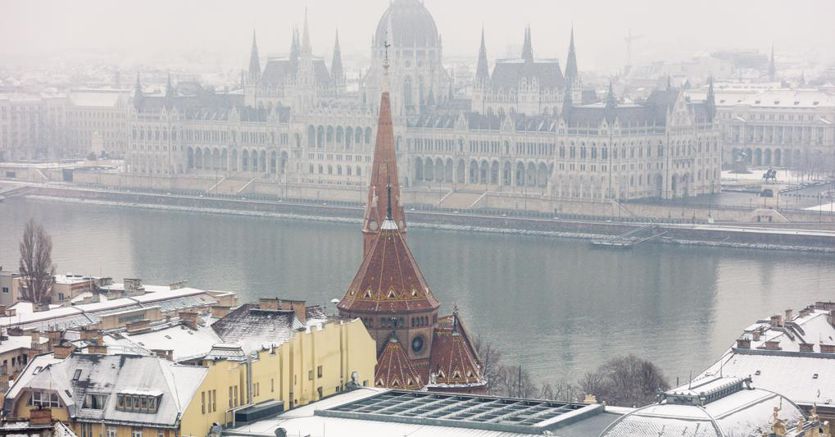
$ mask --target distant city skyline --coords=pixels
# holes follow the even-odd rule
[[[829,64],[835,56],[828,42],[835,39],[835,28],[827,24],[827,18],[835,15],[835,1],[813,0],[798,2],[741,0],[732,2],[708,0],[695,4],[662,0],[563,2],[528,0],[501,2],[425,0],[443,39],[445,58],[476,57],[482,25],[485,29],[489,59],[515,55],[515,49],[521,46],[524,26],[531,25],[536,57],[565,59],[571,25],[575,27],[580,70],[617,70],[626,63],[626,33],[642,36],[633,43],[634,64],[658,60],[680,60],[722,49],[754,49],[766,52],[774,43],[778,57],[790,56]],[[174,2],[151,0],[143,2],[141,7],[104,0],[82,0],[78,1],[38,0],[4,2],[0,16],[0,56],[23,55],[52,57],[68,50],[124,51],[121,61],[139,63],[184,52],[213,53],[227,65],[246,65],[252,30],[256,30],[262,56],[285,55],[290,45],[290,28],[302,25],[307,7],[314,53],[329,59],[337,29],[345,57],[368,57],[371,39],[388,0],[339,1],[335,0],[279,1],[246,0],[235,2],[185,0]]]

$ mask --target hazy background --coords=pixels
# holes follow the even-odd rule
[[[625,36],[629,30],[645,36],[634,44],[634,63],[687,58],[719,49],[750,48],[767,51],[773,41],[779,56],[829,62],[833,57],[835,0],[706,0],[694,1],[648,0],[598,0],[570,1],[536,0],[492,1],[478,0],[424,0],[442,34],[446,58],[475,57],[482,23],[486,29],[490,59],[516,52],[526,23],[532,25],[536,56],[565,58],[571,23],[575,26],[581,70],[612,70],[624,65],[626,54]],[[246,64],[252,29],[256,29],[262,56],[287,52],[292,24],[302,24],[305,5],[308,9],[314,53],[327,58],[331,53],[335,31],[338,27],[343,51],[346,58],[367,58],[374,28],[390,0],[310,0],[306,1],[270,0],[154,0],[132,1],[96,0],[0,0],[0,54],[9,59],[29,58],[44,59],[92,49],[118,55],[123,62],[141,63],[185,53],[191,56],[216,57],[218,63],[241,66]]]

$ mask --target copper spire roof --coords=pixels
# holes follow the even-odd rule
[[[367,254],[373,240],[373,234],[378,233],[386,215],[386,187],[391,183],[392,197],[392,218],[402,233],[406,231],[405,215],[400,202],[400,191],[397,167],[389,92],[383,92],[381,99],[376,141],[373,159],[368,198],[364,216],[363,230],[364,238],[364,253]]]
[[[348,290],[339,305],[340,310],[351,312],[378,313],[407,313],[417,311],[425,311],[438,308],[439,304],[429,288],[402,234],[392,220],[384,220],[384,225],[379,233],[374,236],[374,240]]]
[[[379,387],[385,387],[407,389],[419,389],[423,387],[424,383],[415,369],[402,346],[396,338],[392,337],[384,349],[378,360],[378,364],[375,370],[375,385]]]

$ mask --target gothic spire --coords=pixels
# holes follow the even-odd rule
[[[527,62],[533,62],[534,58],[533,53],[531,37],[531,29],[529,25],[528,25],[525,30],[524,42],[522,52],[522,58]]]
[[[617,100],[613,90],[613,86],[610,80],[609,84],[607,97],[605,107],[605,112],[606,118],[609,123],[613,122],[616,116]]]
[[[772,42],[770,59],[768,73],[769,77],[769,81],[776,81],[776,68],[774,52],[774,45]]]
[[[254,81],[258,80],[260,76],[260,63],[257,44],[256,39],[256,33],[254,29],[253,30],[251,52],[249,65],[249,69],[248,73],[250,78]]]
[[[134,91],[134,106],[137,111],[141,110],[144,103],[144,94],[141,83],[140,78],[140,74],[138,71],[137,73]]]
[[[332,61],[331,66],[331,75],[334,81],[338,83],[344,81],[344,74],[342,62],[341,51],[339,40],[338,30],[337,30],[335,38]]]
[[[170,98],[174,97],[174,90],[171,79],[171,75],[168,71],[165,95],[166,98]]]
[[[312,54],[312,50],[309,33],[308,24],[308,14],[307,7],[305,7],[305,11],[303,28],[302,43],[301,49],[302,55],[306,55],[308,56]]]
[[[565,77],[567,82],[571,83],[575,82],[578,78],[578,73],[574,37],[574,29],[572,25],[571,31],[569,51],[567,60],[566,64]]]
[[[405,215],[400,202],[400,191],[392,122],[390,96],[388,91],[384,91],[381,97],[376,142],[373,157],[368,198],[364,215],[363,235],[365,255],[371,249],[374,239],[386,217],[386,208],[383,203],[390,187],[392,199],[391,204],[392,212],[391,217],[401,233],[406,231]]]
[[[476,77],[476,82],[482,84],[490,80],[485,40],[484,32],[484,28],[482,26],[481,36],[481,40],[478,58]]]
[[[709,120],[713,120],[716,113],[715,95],[714,86],[714,80],[712,76],[709,79],[709,85],[705,103]]]
[[[293,66],[293,67],[297,66],[300,54],[300,48],[298,28],[295,25],[292,30],[292,36],[290,52],[290,62]]]

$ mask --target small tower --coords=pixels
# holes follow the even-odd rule
[[[333,82],[334,90],[336,95],[339,95],[343,93],[345,88],[345,74],[343,68],[340,44],[338,30],[337,30],[335,38],[332,61],[331,64],[331,78]]]
[[[140,113],[144,105],[144,94],[141,83],[140,78],[140,74],[141,73],[137,72],[136,81],[134,91],[133,102],[135,109]]]
[[[772,44],[771,48],[770,63],[769,61],[768,73],[769,81],[773,82],[777,80],[776,72],[776,68],[774,52],[774,45]]]
[[[610,80],[609,84],[607,97],[605,107],[605,115],[606,119],[609,124],[613,123],[617,115],[617,100],[614,94],[612,82]]]
[[[534,59],[533,51],[532,46],[531,29],[529,25],[528,25],[525,30],[524,40],[522,52],[521,56],[523,60],[527,63],[533,63]]]
[[[475,81],[477,85],[483,86],[489,82],[490,78],[486,47],[484,29],[482,26],[481,39]]]
[[[569,50],[566,63],[565,72],[565,80],[566,86],[570,88],[573,101],[582,102],[582,83],[579,75],[576,56],[574,33],[573,25],[571,29]]]
[[[169,100],[175,97],[175,90],[172,84],[170,71],[169,73],[168,71],[167,78],[166,89],[165,94],[165,98]]]
[[[248,77],[249,81],[253,83],[257,83],[260,79],[261,70],[255,30],[253,30],[252,42],[250,58],[248,73]]]
[[[713,77],[709,77],[709,84],[705,102],[708,120],[712,122],[714,119],[716,112],[715,94],[714,87],[714,82]]]

